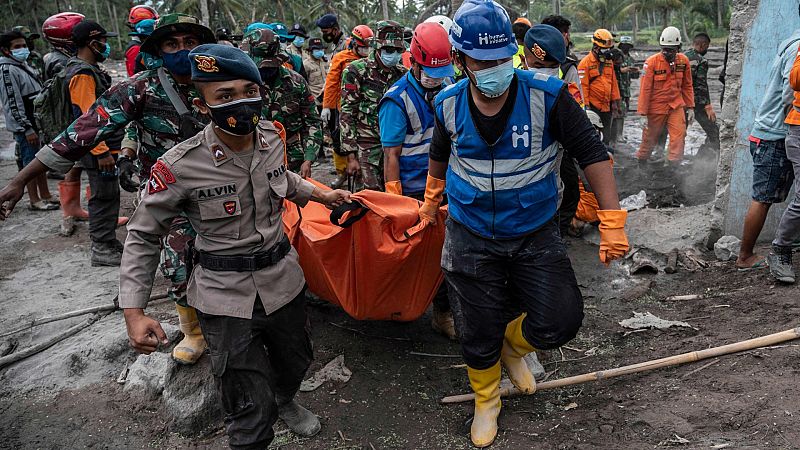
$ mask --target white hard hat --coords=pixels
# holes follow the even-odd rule
[[[675,27],[670,26],[664,29],[660,37],[660,46],[680,46],[682,42],[681,37],[681,32]]]
[[[436,15],[428,18],[423,22],[430,22],[437,23],[443,27],[448,34],[453,24],[453,20],[448,17],[443,15]]]
[[[595,111],[589,110],[585,110],[586,114],[592,124],[595,128],[603,129],[604,127],[600,117]]]

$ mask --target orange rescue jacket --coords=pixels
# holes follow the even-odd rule
[[[353,49],[346,49],[334,55],[331,61],[329,70],[325,82],[323,97],[323,108],[334,109],[339,109],[340,101],[341,83],[342,73],[345,67],[351,62],[361,58]]]
[[[789,112],[784,122],[790,125],[800,125],[800,51],[798,51],[796,58],[794,62],[790,73],[789,82],[790,85],[794,91],[794,98],[792,108]]]
[[[605,61],[602,65],[602,74],[601,71],[601,63],[593,52],[591,52],[578,63],[578,71],[582,90],[586,104],[595,108],[602,112],[609,112],[611,109],[611,102],[621,100],[619,88],[612,61]]]
[[[653,114],[667,114],[672,110],[685,107],[694,108],[694,96],[690,62],[684,54],[678,53],[672,66],[660,51],[646,60],[640,82],[640,92],[638,103],[637,112],[642,115]]]

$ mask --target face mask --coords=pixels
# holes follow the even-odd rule
[[[237,136],[246,136],[254,131],[259,121],[263,102],[261,98],[246,98],[214,106],[208,105],[212,121],[221,130],[229,134]]]
[[[382,63],[387,67],[392,67],[396,65],[400,62],[401,57],[401,53],[398,51],[390,54],[380,50],[380,58]]]
[[[427,76],[424,71],[421,70],[420,83],[424,88],[429,90],[441,88],[444,78],[435,78]]]
[[[357,47],[356,49],[356,53],[361,57],[363,58],[368,56],[369,54],[369,48],[367,47]]]
[[[179,76],[186,76],[191,75],[191,64],[189,58],[189,54],[190,50],[185,49],[174,53],[163,53],[162,55],[163,65],[171,74]]]
[[[295,38],[293,42],[293,45],[299,48],[302,47],[305,41],[305,38],[299,36]]]
[[[332,43],[334,41],[334,37],[333,34],[326,33],[322,35],[323,42],[324,41],[328,43]]]
[[[317,50],[313,50],[312,52],[312,56],[317,59],[322,59],[324,56],[324,50],[319,49]]]
[[[495,98],[503,94],[508,88],[513,78],[514,74],[513,60],[510,60],[497,66],[489,68],[472,72],[475,78],[475,84],[478,90],[482,92],[486,97]]]
[[[25,48],[21,48],[17,49],[11,51],[11,56],[15,59],[20,62],[25,62],[29,56],[30,55],[30,51],[26,46]]]
[[[669,50],[662,50],[662,53],[667,61],[671,63],[674,61],[676,56],[677,52],[676,52]]]
[[[267,67],[265,68],[259,68],[259,72],[263,82],[270,82],[275,79],[278,73],[278,67]]]
[[[106,43],[105,42],[103,51],[99,53],[100,58],[99,56],[98,60],[101,62],[104,61],[110,56],[111,48],[110,44]]]
[[[543,68],[534,68],[528,69],[531,71],[536,73],[540,73],[558,78],[559,74],[559,67],[546,68],[542,67]]]

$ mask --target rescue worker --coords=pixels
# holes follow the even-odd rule
[[[264,93],[262,117],[270,121],[279,121],[285,129],[286,139],[285,143],[289,170],[298,174],[303,178],[311,178],[311,167],[322,144],[321,120],[314,110],[314,97],[310,92],[304,78],[297,73],[282,66],[286,61],[286,54],[280,50],[280,44],[277,35],[269,29],[256,29],[244,36],[243,42],[248,49],[249,56],[255,62],[262,77]]]
[[[125,59],[127,74],[131,76],[146,69],[143,59],[143,55],[139,55],[142,40],[152,33],[158,15],[154,8],[144,5],[137,5],[130,8],[127,24],[132,31],[129,35],[132,38],[125,52]]]
[[[303,64],[307,71],[307,79],[309,90],[315,98],[315,104],[321,109],[325,82],[329,67],[329,63],[324,52],[324,46],[320,38],[312,38],[308,40],[306,52],[303,56]]]
[[[434,222],[446,185],[449,207],[442,263],[470,382],[475,395],[475,414],[471,427],[471,442],[477,447],[488,447],[496,437],[500,400],[501,360],[514,386],[529,394],[535,390],[535,381],[521,357],[537,349],[557,348],[575,337],[583,318],[581,294],[555,219],[558,204],[557,175],[558,143],[581,164],[596,193],[600,206],[601,260],[606,263],[623,256],[629,250],[624,231],[626,211],[620,210],[613,173],[604,147],[582,109],[575,102],[562,81],[544,74],[514,69],[512,59],[517,49],[507,11],[493,1],[466,0],[456,13],[450,39],[454,47],[456,64],[461,65],[468,78],[444,89],[435,99],[435,126],[430,151],[429,171],[424,204],[420,208],[420,220]]]
[[[581,89],[587,107],[599,115],[606,129],[610,128],[615,114],[619,114],[621,97],[611,56],[610,51],[614,44],[613,35],[606,29],[597,29],[593,35],[592,41],[593,45],[589,54],[581,60],[577,67],[581,83]],[[606,135],[603,142],[608,144],[610,136]]]
[[[169,149],[198,133],[207,117],[191,106],[190,100],[200,96],[191,84],[191,67],[188,56],[189,51],[200,44],[214,42],[214,34],[195,17],[182,14],[169,14],[160,17],[153,34],[143,41],[141,51],[159,56],[163,63],[161,68],[144,71],[118,83],[101,95],[91,107],[52,142],[37,153],[35,160],[15,177],[0,193],[0,205],[7,204],[0,220],[11,211],[22,194],[21,186],[49,168],[63,172],[98,144],[133,122],[137,123],[142,134],[137,149],[123,147],[117,162],[121,187],[132,193],[141,187],[135,180],[135,159],[142,166],[138,176],[143,180],[147,180],[157,159]],[[162,240],[163,251],[161,271],[171,282],[169,296],[175,302],[184,338],[173,350],[172,356],[180,364],[194,364],[206,349],[195,310],[187,305],[186,292],[187,276],[184,257],[187,244],[194,239],[196,233],[191,224],[184,216],[173,220],[168,236]]]
[[[527,18],[519,17],[514,22],[512,26],[516,41],[518,45],[518,50],[514,57],[514,67],[520,69],[527,69],[526,63],[524,39],[527,32],[531,27],[531,23]]]
[[[341,140],[341,129],[339,125],[339,119],[341,100],[341,91],[343,70],[352,62],[368,56],[370,49],[370,41],[374,35],[372,29],[366,25],[357,25],[351,32],[350,42],[346,50],[336,53],[332,57],[323,92],[322,112],[320,116],[324,127],[329,131],[332,141],[334,166],[338,174],[338,178],[330,186],[335,189],[343,186],[348,178],[346,170],[347,164],[347,154],[342,151]]]
[[[353,176],[360,174],[364,188],[381,191],[384,189],[383,171],[383,153],[381,145],[378,118],[378,103],[390,86],[402,77],[407,71],[400,63],[401,56],[405,48],[403,37],[403,27],[395,21],[379,21],[372,42],[373,49],[367,57],[350,63],[344,70],[342,76],[341,103],[339,122],[341,129],[342,151],[348,155],[347,173]]]
[[[556,77],[565,81],[569,92],[582,109],[584,106],[583,99],[577,83],[564,80],[566,74],[563,69],[566,58],[566,46],[561,32],[550,25],[538,24],[527,32],[525,38],[525,54],[528,68],[533,71]],[[580,199],[579,177],[578,168],[573,158],[562,152],[559,164],[559,178],[560,204],[558,214],[558,219],[561,236],[565,238],[568,233]],[[572,66],[571,70],[577,75],[577,70]]]
[[[455,76],[451,61],[451,46],[448,39],[448,34],[439,24],[426,22],[416,26],[410,46],[411,60],[411,70],[393,84],[379,103],[379,120],[380,138],[384,153],[385,187],[386,192],[407,196],[423,202],[428,168],[428,151],[434,123],[433,98],[443,88],[445,80]],[[451,339],[456,339],[454,324],[448,300],[446,287],[443,283],[433,300],[432,329]]]
[[[45,20],[42,26],[42,31],[44,35],[44,39],[50,43],[52,47],[52,51],[44,55],[43,59],[44,65],[44,80],[48,80],[63,68],[69,58],[74,55],[75,51],[74,43],[72,41],[72,30],[75,25],[84,19],[84,15],[72,12],[62,12],[54,15]]]
[[[45,74],[43,56],[36,50],[35,41],[42,37],[37,33],[33,33],[28,26],[16,26],[11,29],[20,33],[24,36],[24,38],[30,53],[25,63],[35,70],[40,80],[44,80]]]
[[[637,110],[640,115],[647,117],[647,124],[642,133],[642,143],[636,155],[641,168],[646,168],[648,160],[665,126],[669,134],[668,160],[672,169],[678,168],[683,158],[687,125],[694,119],[694,97],[690,64],[688,58],[679,52],[681,45],[681,33],[676,27],[666,27],[660,37],[661,52],[649,57],[644,65]]]
[[[304,27],[299,23],[295,23],[287,33],[295,38],[291,41],[291,43],[286,46],[286,50],[291,54],[296,55],[302,58],[303,56],[303,46],[305,42],[309,37]]]
[[[328,13],[319,18],[315,23],[320,30],[322,36],[322,40],[329,45],[333,45],[332,56],[346,49],[347,45],[347,38],[341,30],[337,16],[334,14]]]
[[[305,283],[298,256],[285,235],[281,218],[284,198],[304,206],[310,199],[332,207],[350,200],[346,191],[324,191],[285,169],[281,125],[259,120],[261,108],[260,77],[257,67],[241,50],[226,45],[209,44],[196,47],[190,54],[192,78],[200,95],[193,103],[213,120],[202,132],[171,149],[157,161],[150,176],[147,191],[134,215],[126,242],[124,268],[120,272],[120,305],[123,309],[130,342],[137,351],[148,354],[167,341],[160,323],[144,314],[159,258],[159,238],[166,234],[174,217],[185,215],[198,231],[197,246],[191,251],[195,265],[190,284],[192,304],[196,307],[211,353],[212,366],[231,448],[266,448],[274,436],[272,427],[279,416],[295,433],[310,437],[321,430],[319,419],[294,399],[313,357],[305,308]]]
[[[620,92],[622,99],[622,109],[626,112],[630,109],[631,87],[631,80],[639,78],[640,69],[636,67],[634,59],[630,52],[634,47],[633,39],[629,36],[621,36],[618,47],[623,56],[622,63],[620,66]]]
[[[690,60],[695,107],[694,105],[694,117],[706,134],[706,139],[698,151],[697,157],[709,157],[713,159],[720,149],[719,129],[716,123],[716,114],[711,103],[708,81],[709,62],[705,57],[710,44],[710,37],[705,33],[699,33],[693,37],[693,47],[683,54]]]

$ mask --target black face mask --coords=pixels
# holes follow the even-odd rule
[[[322,35],[322,38],[324,42],[330,43],[334,42],[335,39],[337,35],[335,32],[330,32],[332,33],[326,33]]]
[[[254,131],[259,121],[263,102],[261,98],[246,98],[215,106],[207,105],[209,109],[212,121],[220,129],[232,135],[241,136],[246,136]]]
[[[667,62],[671,63],[674,62],[678,51],[662,50],[662,53],[667,61]]]
[[[267,67],[263,68],[259,68],[259,72],[262,80],[265,83],[271,82],[275,79],[279,72],[279,68],[275,67]]]

